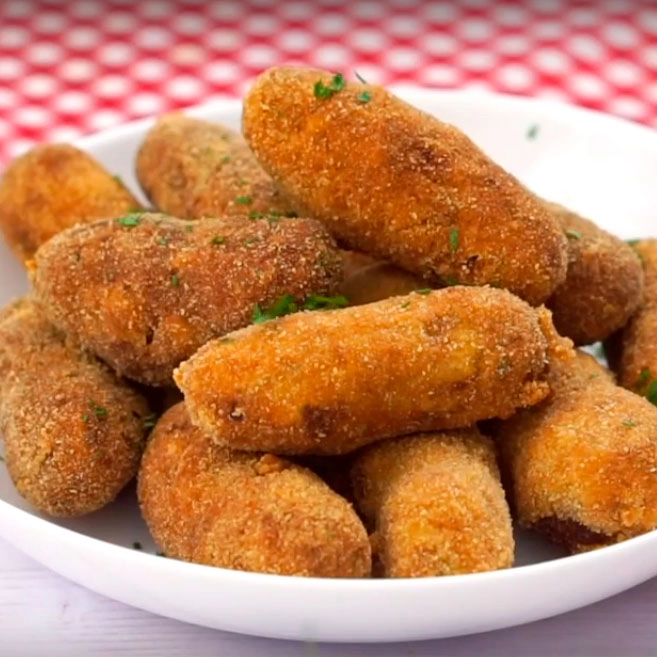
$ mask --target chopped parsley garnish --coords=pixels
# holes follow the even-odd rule
[[[138,541],[134,541],[132,545],[133,549],[141,551],[143,548],[142,544]]]
[[[626,242],[629,246],[633,247],[637,244],[639,243],[640,239],[629,239],[631,240],[626,240]]]
[[[367,82],[358,72],[354,71],[355,76],[361,83],[366,84],[367,84]]]
[[[529,127],[529,128],[526,134],[527,139],[530,140],[535,140],[538,135],[540,128],[539,124],[534,124]]]
[[[372,97],[370,92],[366,91],[363,91],[357,98],[357,100],[361,103],[365,104],[371,101]]]
[[[636,386],[640,386],[646,383],[651,377],[651,373],[649,368],[644,368],[640,373],[639,377],[637,381]]]
[[[315,311],[316,310],[329,310],[343,308],[348,305],[348,301],[345,296],[339,295],[331,297],[319,295],[309,295],[305,301],[301,304],[297,302],[293,295],[287,294],[278,299],[272,306],[264,311],[259,304],[255,305],[252,317],[252,321],[256,324],[297,312],[301,310]]]
[[[455,253],[457,250],[458,252],[460,235],[458,228],[454,228],[450,230],[449,238],[450,248],[451,253]]]
[[[314,94],[316,98],[326,99],[331,97],[336,93],[344,88],[345,84],[344,76],[340,73],[336,73],[329,84],[325,85],[321,80],[317,81],[314,86]]]
[[[83,414],[82,418],[83,422],[88,423],[90,419],[90,416],[87,414]]]
[[[566,231],[566,235],[574,239],[579,240],[581,239],[581,233],[578,231],[571,229],[567,230]]]
[[[626,419],[622,421],[622,423],[623,425],[629,427],[636,427],[637,425],[635,422],[630,419]]]
[[[433,289],[429,288],[423,288],[415,290],[416,293],[422,295],[427,295],[431,293]]]
[[[346,297],[339,295],[331,297],[311,294],[306,300],[301,307],[304,310],[322,310],[337,309],[347,307],[349,302]]]
[[[229,155],[224,155],[221,160],[222,163],[227,163],[231,160],[231,156]]]
[[[248,213],[248,217],[251,219],[260,219],[264,217],[264,213],[256,211],[252,211]]]
[[[105,419],[108,415],[108,410],[96,403],[92,398],[88,400],[89,405],[94,413],[98,419]]]
[[[157,243],[162,246],[167,246],[169,243],[169,241],[167,237],[162,236],[157,239]]]
[[[446,286],[452,286],[459,285],[459,281],[453,276],[450,275],[446,276],[444,281]]]
[[[112,176],[114,177],[113,178],[117,183],[122,184],[122,180],[120,176],[117,174]]]
[[[240,196],[235,199],[235,202],[238,204],[247,205],[251,203],[253,199],[249,196]]]
[[[211,241],[212,246],[213,245],[221,245],[225,243],[226,239],[224,236],[215,236]]]
[[[179,287],[180,283],[180,278],[178,274],[173,274],[171,277],[171,286],[174,287]]]
[[[188,223],[185,227],[185,232],[189,233],[193,231],[194,229],[194,224],[190,223]]]
[[[245,239],[243,242],[244,245],[247,246],[257,243],[261,241],[261,239],[259,236],[256,236]]]
[[[147,430],[152,429],[157,423],[158,417],[156,413],[151,413],[143,417],[143,428]]]
[[[646,397],[653,405],[657,405],[657,380],[653,380],[650,384],[646,393]]]
[[[125,216],[120,217],[116,219],[117,223],[118,223],[126,227],[134,227],[138,226],[141,220],[141,214],[133,213],[134,214],[129,214]]]
[[[401,309],[407,309],[410,305],[410,301],[406,301],[401,305]]]

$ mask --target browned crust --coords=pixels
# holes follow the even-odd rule
[[[37,252],[34,287],[51,321],[112,366],[118,373],[149,385],[170,385],[172,370],[208,340],[249,324],[256,302],[266,308],[287,293],[304,300],[311,293],[332,294],[341,280],[341,258],[331,238],[318,222],[302,219],[282,219],[276,222],[235,217],[191,223],[161,215],[143,213],[133,227],[111,220],[67,230]]]
[[[507,417],[518,407],[535,404],[550,392],[545,379],[550,358],[570,355],[569,343],[555,335],[546,310],[536,310],[508,292],[491,288],[455,287],[426,294],[414,294],[342,310],[296,314],[230,334],[230,341],[214,341],[204,346],[176,371],[175,378],[185,397],[192,419],[220,443],[236,449],[263,450],[293,454],[335,454],[349,452],[369,442],[414,432],[467,426],[484,418]]]
[[[332,76],[324,71],[279,66],[260,75],[245,98],[243,121],[244,136],[263,166],[301,211],[322,220],[346,247],[363,251],[435,282],[496,285],[507,288],[535,305],[543,302],[566,277],[567,243],[559,224],[542,203],[509,174],[493,162],[459,130],[409,106],[381,87],[351,82],[328,99],[314,96],[315,83],[331,84]],[[369,102],[360,101],[362,92],[370,94]]]
[[[647,239],[635,243],[633,247],[643,263],[645,282],[642,303],[625,327],[610,339],[607,348],[610,364],[617,374],[619,384],[640,394],[647,394],[657,376],[657,240]]]
[[[232,452],[214,444],[189,422],[183,403],[172,408],[162,417],[154,431],[143,459],[138,489],[142,512],[155,540],[168,556],[214,566],[275,574],[326,577],[368,577],[371,569],[371,551],[365,529],[350,505],[308,470],[270,454],[251,454]]]
[[[293,209],[258,163],[242,136],[220,124],[193,118],[180,113],[172,113],[161,118],[147,134],[137,154],[136,167],[137,176],[146,194],[160,211],[182,218],[193,219],[231,214],[242,215],[249,212],[268,213],[287,213]]]
[[[657,528],[657,409],[641,397],[615,385],[601,366],[593,364],[589,357],[580,356],[576,361],[560,363],[553,371],[551,383],[554,393],[549,400],[531,409],[525,409],[497,426],[495,433],[506,470],[510,472],[513,484],[511,492],[520,525],[537,529],[576,553],[627,539]]]
[[[497,469],[495,451],[491,440],[480,435],[476,429],[419,435],[376,443],[356,454],[351,473],[357,509],[375,525],[377,553],[383,577],[424,577],[470,573],[512,567],[514,557],[514,544],[510,515]]]
[[[590,344],[605,339],[624,326],[640,304],[643,292],[643,270],[639,259],[633,249],[620,239],[600,228],[594,223],[556,204],[549,205],[569,238],[569,262],[566,280],[548,300],[547,305],[552,311],[554,324],[560,334],[570,337],[576,345]]]
[[[4,312],[0,326],[0,433],[4,439],[6,466],[19,493],[38,509],[52,516],[77,516],[92,512],[110,503],[136,473],[144,442],[146,417],[149,412],[145,399],[119,380],[101,363],[66,346],[62,337],[46,320],[42,310],[33,300],[27,299],[11,305],[11,310]]]
[[[65,229],[79,223],[88,223],[108,217],[118,216],[138,207],[139,203],[119,180],[114,177],[89,155],[73,146],[65,144],[50,144],[37,147],[13,161],[4,173],[0,182],[0,227],[7,243],[21,261],[29,260],[40,246],[53,236]]]

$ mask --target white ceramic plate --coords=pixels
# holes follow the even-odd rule
[[[16,493],[4,467],[0,463],[0,535],[49,568],[97,592],[147,611],[214,628],[269,637],[306,640],[379,642],[435,638],[479,632],[524,623],[584,606],[633,586],[657,574],[657,531],[597,552],[565,558],[533,536],[518,534],[518,568],[490,573],[415,580],[320,580],[244,573],[195,565],[155,556],[155,548],[138,513],[134,489],[127,490],[115,504],[89,518],[66,521],[47,520],[32,510]],[[401,93],[408,101],[462,128],[484,149],[539,194],[568,205],[625,238],[657,234],[657,135],[649,129],[591,112],[543,102],[477,93],[435,92],[405,89]],[[136,150],[151,121],[142,121],[84,139],[79,143],[136,190],[133,165]],[[0,245],[0,303],[27,290],[24,272]],[[193,110],[193,114],[239,127],[240,103],[227,102]],[[132,548],[136,540],[143,545],[143,552]]]

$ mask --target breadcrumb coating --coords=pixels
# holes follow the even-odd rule
[[[288,454],[337,454],[350,452],[369,442],[416,432],[468,426],[485,418],[509,416],[516,408],[539,403],[550,391],[545,379],[550,360],[570,352],[570,343],[555,334],[546,309],[536,310],[507,291],[490,288],[458,286],[425,294],[415,293],[361,306],[332,311],[299,313],[234,332],[225,339],[209,342],[175,371],[175,381],[183,392],[191,419],[219,443],[235,449],[271,451]]]
[[[172,113],[162,117],[148,133],[137,154],[136,167],[137,176],[146,194],[160,211],[185,219],[254,213],[289,213],[294,210],[259,164],[241,135],[220,124],[193,118],[180,113]]]
[[[514,558],[514,543],[510,514],[496,463],[496,456],[493,442],[473,428],[459,431],[417,435],[380,442],[365,448],[355,456],[351,471],[352,481],[357,508],[375,527],[375,544],[378,549],[377,557],[383,577],[424,577],[463,574],[512,567]]]
[[[145,213],[78,227],[57,236],[37,252],[34,288],[52,322],[125,376],[148,385],[171,385],[172,370],[209,340],[251,323],[255,304],[268,307],[287,293],[301,300],[312,294],[333,294],[342,278],[341,258],[331,237],[317,221],[302,219],[284,219],[274,222],[235,217],[189,222],[162,215]]]
[[[259,161],[301,212],[322,220],[345,247],[362,251],[423,277],[431,283],[480,285],[489,284],[506,288],[536,306],[546,300],[565,278],[567,263],[567,241],[557,221],[545,207],[513,177],[492,161],[463,132],[401,101],[380,86],[338,81],[339,89],[331,93],[337,78],[319,70],[278,66],[260,75],[245,97],[243,116],[243,133]]]
[[[369,577],[371,568],[371,551],[366,531],[350,504],[333,491],[309,470],[273,455],[233,452],[215,444],[190,422],[183,403],[170,409],[158,422],[143,459],[139,477],[138,494],[143,515],[155,540],[167,556],[219,567],[275,574],[336,578]]]
[[[139,203],[117,177],[112,175],[88,154],[71,145],[65,144],[49,144],[38,146],[13,161],[4,173],[0,182],[0,228],[8,245],[20,260],[25,262],[31,259],[38,248],[54,235],[74,225],[124,214],[139,208]]]
[[[495,433],[505,470],[511,475],[512,486],[510,491],[518,521],[523,526],[535,529],[572,552],[580,552],[619,542],[657,528],[657,409],[643,398],[614,384],[606,370],[585,354],[579,354],[577,360],[557,363],[551,373],[552,397],[540,405],[520,411],[510,419],[497,425]]]
[[[545,305],[552,310],[554,324],[560,334],[571,338],[576,345],[585,345],[604,340],[624,326],[639,306],[642,299],[644,276],[640,260],[632,248],[620,239],[598,227],[595,223],[576,214],[557,204],[547,204],[559,220],[569,240],[569,264],[565,282],[559,286]]]
[[[136,474],[144,444],[149,408],[144,398],[120,380],[101,363],[65,344],[64,337],[49,324],[40,306],[32,298],[24,298],[4,309],[0,318],[0,433],[4,439],[6,465],[18,492],[39,510],[52,516],[80,516],[99,509],[109,503]]]

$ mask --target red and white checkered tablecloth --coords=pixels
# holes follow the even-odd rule
[[[442,88],[474,87],[511,93],[558,98],[657,126],[657,0],[534,0],[520,3],[512,0],[458,0],[451,2],[429,2],[422,0],[246,0],[242,1],[164,0],[0,0],[0,165],[39,141],[67,140],[138,117],[228,96],[240,96],[258,72],[280,62],[299,63],[350,73],[355,69],[367,80],[386,84],[403,82]]]

